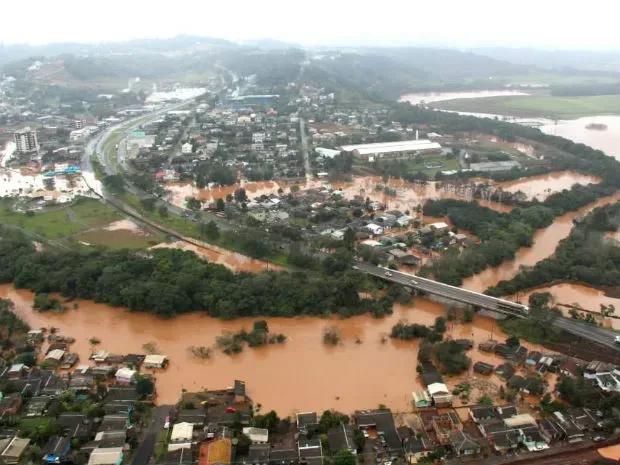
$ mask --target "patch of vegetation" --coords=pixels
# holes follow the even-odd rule
[[[10,225],[34,232],[48,239],[53,239],[65,237],[80,232],[84,227],[72,222],[64,209],[41,212],[27,213],[19,213],[12,211],[10,204],[6,201],[0,201],[0,223]]]
[[[339,344],[342,338],[340,330],[336,327],[332,326],[333,327],[328,327],[324,329],[323,334],[323,344],[334,346]]]
[[[97,200],[88,198],[78,198],[75,203],[70,206],[71,210],[75,213],[79,220],[81,222],[91,227],[101,227],[115,221],[121,220],[123,217],[107,205]]]
[[[254,322],[252,331],[248,332],[244,329],[234,333],[226,333],[217,337],[216,342],[217,347],[221,349],[225,353],[229,355],[240,353],[243,349],[243,342],[247,343],[249,347],[256,347],[268,344],[283,344],[286,340],[286,335],[279,333],[277,334],[269,333],[268,325],[265,320],[259,320]]]
[[[39,293],[35,295],[33,304],[33,308],[38,311],[46,311],[50,310],[55,311],[59,311],[64,310],[63,304],[57,299],[49,296],[48,294]]]

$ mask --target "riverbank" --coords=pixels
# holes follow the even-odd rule
[[[620,115],[620,95],[607,95],[580,97],[558,97],[546,95],[502,95],[482,98],[460,98],[438,101],[431,104],[434,108],[451,111],[487,113],[520,117],[559,119],[570,119],[598,115]]]

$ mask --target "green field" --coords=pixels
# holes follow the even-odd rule
[[[434,107],[448,110],[469,112],[486,113],[522,117],[543,117],[553,119],[573,119],[586,116],[609,114],[620,114],[620,95],[611,95],[580,97],[532,96],[507,96],[472,99],[457,99],[433,103]]]
[[[458,157],[450,158],[440,155],[436,156],[425,156],[420,161],[410,160],[407,163],[409,172],[414,173],[419,171],[424,173],[433,178],[438,171],[457,170],[460,168]],[[434,164],[433,163],[442,164],[441,168],[429,168],[425,167],[425,164]]]
[[[107,205],[95,199],[81,199],[71,206],[71,210],[73,211],[81,222],[91,227],[99,227],[104,226],[115,221],[121,220],[123,217],[118,213]]]
[[[66,211],[62,209],[47,212],[35,213],[31,216],[23,213],[12,212],[7,204],[4,202],[0,208],[0,224],[6,224],[32,231],[48,239],[55,239],[71,235],[81,231],[83,227],[71,221]]]

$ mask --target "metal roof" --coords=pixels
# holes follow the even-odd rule
[[[341,147],[343,151],[350,152],[356,151],[359,155],[366,155],[380,153],[409,152],[424,150],[436,150],[441,149],[441,145],[426,139],[421,139],[417,140],[400,141],[394,142],[351,145],[346,145]]]

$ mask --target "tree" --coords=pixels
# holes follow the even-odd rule
[[[216,198],[216,210],[219,212],[223,212],[225,208],[225,203],[223,199],[222,198],[218,198],[217,200]]]
[[[244,434],[240,434],[237,436],[238,442],[236,447],[236,451],[239,455],[244,456],[245,456],[249,453],[249,448],[252,443],[251,439],[246,435]]]
[[[218,226],[212,219],[209,223],[200,223],[200,229],[201,233],[209,240],[216,240],[220,237]]]
[[[514,336],[510,336],[510,337],[506,339],[506,345],[511,348],[515,349],[519,347],[520,345],[520,341],[518,337]]]
[[[148,198],[143,198],[139,201],[143,209],[149,212],[155,211],[154,210],[156,203],[156,199],[152,197],[146,197]]]
[[[354,432],[354,440],[356,444],[357,450],[358,452],[362,452],[364,449],[366,441],[366,439],[361,429],[357,428],[356,428]]]
[[[244,188],[239,188],[235,190],[234,195],[236,201],[239,202],[243,202],[247,200],[247,196],[246,191]]]
[[[136,391],[138,395],[144,398],[149,396],[153,394],[154,390],[154,384],[151,378],[146,376],[137,376],[136,379]]]
[[[194,211],[198,211],[200,210],[202,206],[202,202],[196,198],[194,197],[189,197],[186,202],[187,208]]]
[[[123,177],[119,175],[108,175],[103,179],[103,183],[106,188],[113,192],[122,192],[125,190]]]
[[[353,251],[355,246],[355,233],[351,228],[347,228],[344,234],[343,238],[344,246],[349,250]]]
[[[443,334],[446,330],[446,319],[442,317],[437,317],[435,321],[435,323],[434,328],[437,333]]]
[[[477,404],[480,405],[486,405],[491,406],[493,405],[493,401],[492,398],[485,394],[478,399]]]
[[[227,203],[231,203],[233,200],[233,195],[231,194],[227,194],[226,197],[226,201]]]
[[[169,216],[169,212],[167,207],[163,204],[159,206],[158,210],[159,216],[163,218],[167,218]]]
[[[333,458],[333,465],[356,465],[356,457],[348,450],[342,450],[336,454]]]

